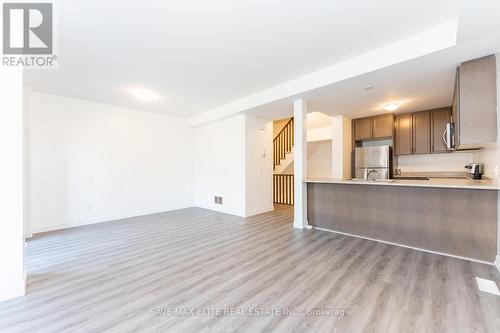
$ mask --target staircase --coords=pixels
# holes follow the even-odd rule
[[[294,118],[291,118],[285,125],[282,129],[274,139],[273,142],[273,159],[274,165],[273,169],[275,170],[281,165],[282,161],[287,158],[287,154],[293,153],[294,137]]]
[[[294,131],[294,120],[292,117],[273,140],[273,168],[274,172],[273,179],[273,193],[274,203],[292,205],[294,204],[294,175],[283,173],[285,170],[293,161]]]

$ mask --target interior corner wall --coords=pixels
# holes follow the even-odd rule
[[[24,139],[23,80],[23,73],[21,68],[0,68],[0,150],[2,154],[2,163],[0,163],[0,286],[0,302],[23,295],[25,291],[24,240],[24,213],[25,209],[24,200],[24,167],[25,163],[24,148]]]
[[[268,120],[250,115],[245,115],[245,139],[246,143],[245,172],[245,206],[245,216],[250,216],[274,210],[272,189],[273,183],[273,123]]]
[[[332,140],[309,142],[307,144],[307,178],[332,178],[332,164],[333,160],[332,155]],[[329,132],[331,133],[331,129]]]
[[[352,147],[351,119],[343,116],[332,117],[332,178],[346,179],[351,177],[351,157]]]
[[[192,206],[192,129],[188,127],[186,119],[133,109],[40,93],[32,91],[29,95],[27,108],[29,132],[28,156],[29,162],[28,179],[30,187],[28,201],[28,220],[33,233],[166,211]]]
[[[194,202],[196,206],[217,211],[240,216],[246,216],[245,187],[245,160],[246,156],[245,149],[245,115],[239,115],[203,125],[194,128]],[[217,204],[213,201],[215,196],[223,197],[222,204]]]

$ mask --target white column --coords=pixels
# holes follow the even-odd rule
[[[23,101],[23,77],[21,68],[0,68],[0,149],[2,156],[0,167],[0,212],[0,301],[2,301],[23,295],[25,291],[24,257],[24,146]]]
[[[351,149],[352,144],[351,131],[351,119],[344,116],[336,116],[332,118],[332,178],[342,179],[351,178]]]
[[[307,112],[307,103],[302,99],[298,99],[294,101],[294,187],[295,191],[294,196],[294,227],[300,229],[304,228],[308,225],[307,218],[307,184],[303,182],[307,176],[307,132],[306,128]]]

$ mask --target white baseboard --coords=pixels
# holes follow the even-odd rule
[[[498,267],[497,262],[499,262],[499,258],[497,255],[497,259],[494,263],[480,260],[466,257],[459,256],[441,252],[410,246],[397,243],[390,242],[377,239],[342,232],[321,228],[312,226],[314,230],[315,229],[329,232],[349,236],[369,240],[387,244],[411,249],[431,253],[451,257],[459,259],[471,261],[489,265],[494,265]]]
[[[205,209],[216,212],[232,215],[240,217],[245,217],[244,213],[234,210],[225,208],[224,205],[208,205],[196,204],[192,207],[195,207]]]
[[[219,209],[214,209],[214,207],[192,206],[184,206],[173,209],[136,212],[132,212],[121,214],[107,216],[95,218],[87,220],[71,221],[71,222],[47,226],[36,227],[32,227],[30,232],[26,234],[26,238],[31,238],[34,234],[58,230],[88,225],[113,221],[123,219],[142,216],[160,213],[193,207],[198,207],[210,210],[243,217],[247,217],[272,211],[274,210],[274,206],[273,206],[260,210],[251,211],[244,216],[241,213],[229,210]]]
[[[261,209],[251,211],[246,213],[246,217],[248,217],[265,213],[270,212],[274,210],[274,206],[270,206],[272,207],[269,207]]]
[[[494,264],[496,267],[499,273],[500,273],[500,255],[497,255]]]
[[[265,213],[270,212],[274,210],[274,206],[269,207],[261,209],[250,211],[243,214],[241,212],[232,210],[230,209],[226,209],[223,207],[208,205],[196,205],[195,207],[201,208],[213,211],[245,218],[246,217],[250,217],[256,215]]]
[[[12,285],[13,284],[6,286],[1,286],[0,291],[0,302],[6,301],[15,298],[26,295],[25,294],[25,288],[27,279],[27,275],[26,266],[23,273],[23,279],[18,279],[21,280]]]
[[[193,206],[183,206],[174,209],[149,211],[133,212],[100,217],[86,220],[72,221],[65,223],[47,226],[35,227],[31,227],[31,235],[39,233],[57,230],[88,225],[113,221],[123,219],[143,216],[155,214],[182,209],[189,208]]]

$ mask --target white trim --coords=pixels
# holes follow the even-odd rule
[[[1,286],[0,293],[0,302],[6,301],[15,298],[20,297],[25,295],[27,277],[27,273],[26,266],[25,266],[23,274],[24,279],[19,279],[15,284],[7,286]]]
[[[54,225],[39,227],[31,227],[31,235],[39,233],[69,228],[101,223],[109,222],[122,219],[137,217],[155,214],[177,210],[182,209],[189,208],[192,206],[183,206],[178,208],[165,210],[144,211],[140,212],[132,212],[121,214],[107,216],[95,218],[87,220],[74,221],[66,223]]]
[[[293,101],[294,125],[294,228],[301,229],[305,228],[308,224],[307,219],[307,184],[302,181],[307,177],[307,130],[306,126],[307,118],[307,101],[301,98],[299,98]]]
[[[246,217],[250,217],[252,216],[261,214],[269,212],[274,211],[274,206],[270,206],[272,207],[266,207],[268,208],[254,210],[246,213]]]
[[[494,264],[496,267],[499,273],[500,273],[500,255],[497,255]]]
[[[476,259],[454,255],[446,253],[435,251],[420,248],[391,242],[381,240],[373,238],[356,235],[327,229],[322,228],[313,226],[313,229],[317,229],[323,231],[344,235],[359,238],[378,242],[386,244],[393,245],[397,246],[411,249],[431,253],[446,256],[459,259],[471,261],[484,264],[491,265],[497,265],[494,263],[488,262]],[[498,255],[497,260],[498,262]]]
[[[238,208],[238,210],[232,209],[227,209],[224,207],[224,203],[223,205],[219,205],[213,204],[205,205],[197,204],[199,205],[192,206],[190,207],[200,208],[220,213],[232,215],[240,217],[245,217],[245,212],[242,213]]]

